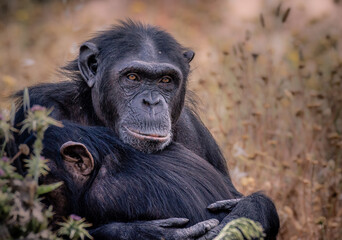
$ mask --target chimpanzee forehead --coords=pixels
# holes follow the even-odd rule
[[[176,65],[183,65],[184,61],[183,52],[178,48],[173,47],[172,45],[166,46],[168,44],[166,42],[163,44],[151,38],[147,37],[143,39],[136,39],[136,41],[121,41],[113,39],[112,43],[106,46],[106,48],[101,51],[104,54],[100,54],[107,59],[109,57],[114,60],[120,60],[130,58],[148,62],[165,62],[172,63]]]
[[[135,46],[131,45],[131,46],[124,49],[119,49],[121,57],[130,58],[142,61],[149,62],[166,62],[176,64],[182,59],[182,53],[177,49],[172,49],[170,48],[166,49],[158,45],[152,38],[147,38],[142,41],[137,41]]]
[[[158,49],[157,48],[155,42],[149,37],[147,37],[141,44],[140,50],[138,56],[139,54],[139,58],[142,59],[146,58],[147,59],[154,59],[158,58],[161,53],[162,52]]]

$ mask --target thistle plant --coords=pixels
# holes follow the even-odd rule
[[[40,174],[45,175],[47,174],[49,169],[46,164],[48,160],[46,160],[40,156],[43,149],[43,143],[44,133],[49,126],[52,125],[62,127],[62,124],[49,116],[52,111],[38,105],[34,105],[33,107],[29,109],[30,104],[27,88],[24,91],[24,109],[28,109],[27,111],[26,119],[22,123],[22,127],[20,131],[20,134],[26,131],[35,133],[36,139],[33,146],[33,154],[30,159],[25,161],[26,165],[28,169],[28,175],[32,177],[37,183]]]
[[[86,230],[86,228],[91,226],[91,224],[85,222],[85,218],[82,218],[76,215],[72,214],[73,215],[70,215],[68,219],[64,219],[64,222],[58,224],[61,226],[61,227],[58,232],[59,235],[66,236],[73,240],[75,240],[79,239],[84,240],[85,238],[86,237],[92,239],[90,235]]]
[[[17,130],[13,127],[12,126],[11,122],[13,121],[6,121],[4,115],[0,113],[0,139],[4,139],[3,140],[1,148],[0,156],[3,156],[7,142],[10,142],[8,141],[13,140],[13,137],[12,132],[16,132]],[[12,116],[14,116],[14,105],[12,105],[11,117]],[[12,120],[12,117],[11,118]]]
[[[1,145],[0,160],[0,240],[9,240],[23,238],[29,240],[49,239],[54,240],[60,239],[58,234],[70,237],[72,239],[84,239],[85,237],[92,238],[85,228],[91,226],[85,222],[85,219],[77,219],[69,220],[61,224],[61,229],[57,232],[52,231],[50,225],[53,215],[53,210],[51,206],[47,207],[42,204],[40,195],[50,192],[62,185],[62,181],[47,185],[39,185],[38,180],[41,175],[46,175],[49,170],[47,164],[48,160],[42,157],[44,131],[51,125],[62,127],[61,123],[48,116],[53,111],[37,105],[30,108],[30,104],[27,89],[25,89],[23,105],[26,113],[26,118],[21,124],[21,129],[19,133],[27,132],[34,135],[36,139],[33,145],[33,149],[31,153],[29,147],[23,144],[18,147],[19,151],[12,157],[6,155],[5,150],[6,146],[13,138],[13,132],[19,132],[13,127],[14,117],[14,106],[12,109],[9,119],[0,114],[0,141]],[[21,155],[30,156],[24,161],[27,172],[26,176],[19,175],[16,170],[12,165],[13,161]]]

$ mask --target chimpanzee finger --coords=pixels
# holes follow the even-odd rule
[[[177,227],[181,227],[185,225],[189,222],[189,219],[185,218],[171,218],[167,219],[157,220],[151,221],[155,224],[161,227],[168,228]]]
[[[208,209],[212,211],[216,211],[223,210],[231,211],[243,198],[239,198],[237,199],[233,199],[218,201],[209,205],[207,208]]]
[[[178,239],[192,239],[197,238],[205,234],[212,229],[216,227],[219,223],[220,222],[216,219],[211,219],[196,224],[188,228],[184,229],[180,229],[176,231],[177,240]]]
[[[208,232],[203,236],[197,239],[198,240],[212,240],[219,234],[220,230],[214,229]]]

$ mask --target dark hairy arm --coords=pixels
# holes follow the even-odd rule
[[[263,194],[258,192],[245,197],[241,193],[237,191],[230,178],[225,158],[215,140],[209,131],[201,121],[197,115],[189,109],[185,107],[179,119],[175,133],[175,141],[180,143],[207,161],[212,165],[226,177],[226,182],[233,196],[241,200],[238,203],[231,200],[222,201],[227,204],[212,204],[213,206],[212,210],[217,211],[226,211],[228,216],[215,228],[203,237],[200,239],[213,239],[222,229],[230,221],[241,217],[245,217],[261,223],[267,236],[266,239],[275,239],[279,228],[279,218],[275,206],[271,200]]]
[[[113,222],[99,227],[90,231],[90,233],[95,239],[108,240],[116,239],[117,240],[134,240],[138,239],[145,240],[158,240],[162,239],[169,240],[189,240],[196,239],[202,236],[219,224],[218,223],[217,219],[213,219],[201,222],[189,227],[185,228],[183,227],[188,223],[188,219],[180,218],[169,218],[169,219],[146,221],[140,221],[127,223]]]

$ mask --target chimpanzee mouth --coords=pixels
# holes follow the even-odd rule
[[[137,130],[129,129],[128,127],[124,127],[127,131],[130,134],[136,138],[142,140],[153,141],[164,142],[169,140],[170,136],[169,132],[167,135],[161,135],[149,133],[144,133]]]

